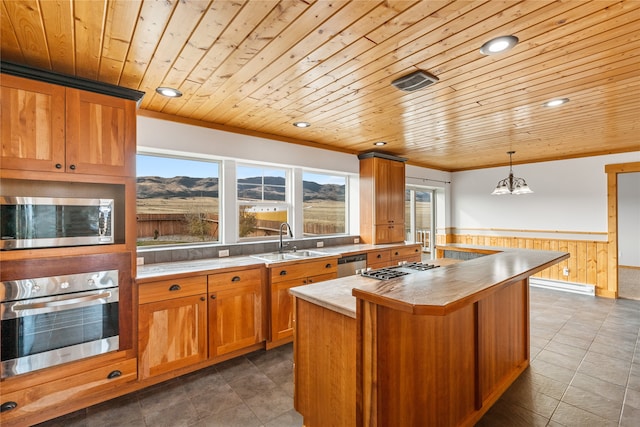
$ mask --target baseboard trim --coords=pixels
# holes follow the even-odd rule
[[[531,277],[529,281],[531,286],[549,289],[562,291],[587,295],[595,296],[595,286],[593,285],[576,283],[560,281]]]

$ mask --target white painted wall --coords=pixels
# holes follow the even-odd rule
[[[525,178],[534,194],[518,196],[509,195],[497,196],[490,195],[498,181],[508,176],[509,166],[453,173],[452,182],[452,223],[458,232],[473,234],[516,235],[515,230],[561,231],[553,234],[554,238],[566,238],[607,241],[605,233],[598,236],[575,234],[571,232],[607,233],[607,176],[604,170],[605,165],[640,161],[640,151],[636,152],[521,165],[514,165],[514,176]],[[487,230],[492,228],[512,230],[503,232]],[[529,237],[541,237],[528,232]]]
[[[640,267],[640,172],[628,173],[618,174],[618,245],[619,257],[618,261],[619,265]]]
[[[137,120],[137,140],[138,150],[150,150],[162,153],[185,153],[205,155],[220,159],[241,159],[252,162],[284,165],[330,171],[359,174],[359,164],[357,156],[348,154],[256,137],[238,134],[174,122],[139,116]]]

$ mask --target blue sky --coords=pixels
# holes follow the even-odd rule
[[[219,167],[218,163],[170,158],[138,155],[137,158],[137,176],[157,176],[169,178],[180,176],[186,176],[196,178],[215,177],[219,176]]]

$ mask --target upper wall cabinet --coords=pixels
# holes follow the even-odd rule
[[[404,241],[405,205],[405,167],[403,159],[377,153],[368,153],[360,156],[360,235],[364,243],[375,244],[399,243]]]
[[[28,79],[3,74],[0,86],[2,107],[0,119],[2,123],[1,142],[2,146],[1,159],[3,168],[36,171],[119,176],[133,176],[135,172],[136,105],[134,101]]]

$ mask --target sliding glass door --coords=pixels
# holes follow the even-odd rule
[[[413,186],[407,186],[405,197],[405,211],[406,215],[405,228],[406,241],[421,244],[423,253],[427,259],[433,258],[435,239],[434,225],[435,215],[434,190]]]

